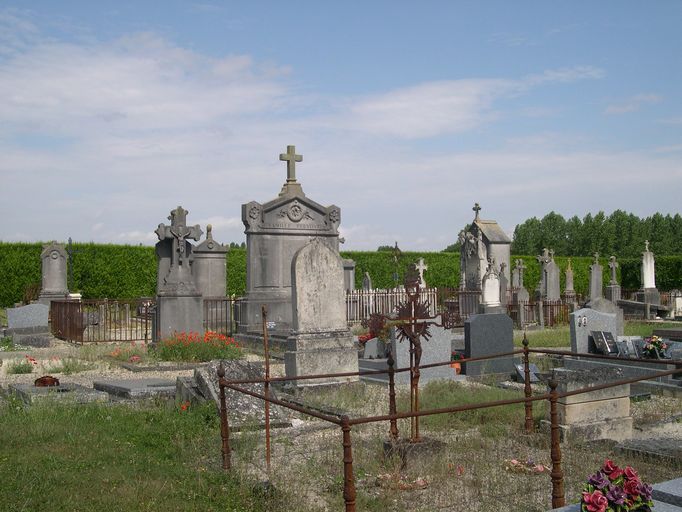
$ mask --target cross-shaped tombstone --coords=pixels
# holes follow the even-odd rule
[[[616,269],[617,269],[619,265],[616,260],[616,256],[610,256],[608,265],[610,269],[611,273],[610,280],[610,285],[614,285],[617,284]]]
[[[419,284],[422,289],[426,289],[426,285],[423,274],[424,274],[424,271],[428,270],[428,265],[426,265],[423,259],[421,257],[415,267],[419,274]]]
[[[295,151],[295,145],[287,145],[287,152],[279,155],[279,160],[287,162],[287,183],[295,183],[296,179],[295,170],[296,162],[302,162],[303,158],[302,155],[297,155]]]
[[[596,252],[594,254],[594,265],[599,265],[599,254],[600,253]]]
[[[165,279],[166,285],[184,285],[185,288],[193,289],[193,282],[189,267],[189,255],[186,249],[186,239],[192,239],[196,241],[200,238],[203,233],[199,225],[191,226],[186,226],[186,217],[189,212],[178,206],[171,214],[168,218],[171,222],[170,226],[161,223],[155,231],[159,240],[172,239],[171,261],[170,270],[168,275]]]
[[[479,220],[479,213],[482,208],[480,207],[479,203],[475,203],[474,207],[472,209],[475,213],[475,220]]]
[[[524,286],[524,271],[526,267],[523,260],[521,259],[517,259],[516,262],[516,268],[518,269],[519,275],[519,288],[523,288]]]
[[[647,240],[645,240],[645,252],[649,252],[649,241]]]

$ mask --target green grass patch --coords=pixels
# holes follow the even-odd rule
[[[541,347],[546,348],[561,348],[570,347],[570,336],[569,325],[549,328],[542,330],[535,330],[527,331],[526,334],[531,348]],[[514,331],[514,345],[521,348],[524,335],[524,331]]]
[[[183,361],[200,362],[221,359],[237,359],[242,357],[242,348],[234,339],[214,332],[207,332],[202,336],[197,333],[178,333],[174,336],[160,341],[155,349],[159,359],[165,361]]]
[[[14,351],[15,347],[13,341],[11,337],[3,337],[1,338],[0,339],[0,351]]]
[[[420,424],[427,428],[437,430],[452,430],[470,428],[478,428],[480,433],[485,437],[496,438],[507,434],[509,428],[518,427],[519,431],[524,426],[524,404],[517,404],[480,409],[447,414],[441,414],[422,417]],[[439,380],[427,383],[419,394],[420,410],[435,409],[476,404],[495,401],[522,398],[523,391],[509,390],[485,386],[475,387],[465,386],[456,382]],[[398,395],[398,407],[400,411],[409,410],[409,392]],[[534,419],[537,423],[545,415],[542,407],[534,406]]]
[[[285,509],[282,504],[274,502],[275,498],[254,493],[251,486],[238,475],[226,473],[219,469],[220,442],[218,421],[214,409],[209,414],[203,408],[183,410],[161,404],[147,404],[143,410],[121,405],[69,405],[49,403],[32,406],[26,410],[5,405],[0,412],[0,445],[4,446],[0,459],[0,478],[2,482],[3,510],[11,511],[30,510],[72,511],[121,510],[139,511],[158,510],[264,511]]]
[[[8,364],[7,371],[6,369],[7,374],[28,374],[33,372],[34,367],[34,363],[28,359],[24,359],[26,360],[14,361]]]
[[[67,358],[55,364],[47,366],[44,370],[48,373],[54,373],[68,375],[90,370],[94,368],[94,365],[75,358]]]
[[[624,335],[647,337],[652,335],[655,329],[660,329],[671,328],[680,329],[680,323],[665,323],[657,322],[659,323],[638,321],[629,321],[625,323],[624,330]]]

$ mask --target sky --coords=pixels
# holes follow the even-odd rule
[[[441,250],[456,240],[458,232],[473,219],[472,204],[480,202],[482,219],[495,219],[510,236],[518,223],[554,211],[567,217],[620,209],[641,216],[681,213],[682,177],[682,1],[517,1],[377,1],[129,2],[47,1],[0,1],[0,241],[66,241],[154,245],[155,229],[178,204],[189,210],[188,224],[212,224],[214,239],[224,243],[245,241],[241,204],[274,200],[286,178],[286,164],[278,159],[290,144],[304,157],[295,172],[307,196],[320,204],[340,206],[343,250],[370,250],[397,242],[402,250]]]

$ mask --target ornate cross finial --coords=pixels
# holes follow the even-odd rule
[[[211,240],[213,239],[212,234],[212,226],[211,224],[207,224],[206,230],[206,236],[207,240]]]
[[[291,183],[296,182],[295,170],[295,166],[296,162],[302,162],[303,156],[296,154],[294,145],[287,145],[287,153],[282,153],[279,157],[280,161],[287,161],[287,183]]]
[[[568,261],[567,270],[568,271],[572,271],[572,258],[569,257]]]
[[[645,251],[648,252],[649,252],[649,241],[647,240],[645,240]]]
[[[480,207],[479,203],[475,203],[474,207],[472,209],[475,213],[475,220],[479,220],[479,213],[482,208]]]

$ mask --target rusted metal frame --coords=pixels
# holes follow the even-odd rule
[[[270,382],[280,382],[304,380],[310,380],[334,377],[341,377],[370,375],[387,374],[389,370],[370,370],[355,372],[349,372],[322,374],[307,375],[292,377],[274,377],[270,378]],[[492,359],[502,357],[506,357],[523,353],[523,349],[518,349],[513,351],[509,352],[477,357],[460,359],[459,361],[464,363]],[[229,380],[228,382],[232,384],[249,384],[264,383],[264,379],[242,379],[240,380]],[[450,365],[451,361],[444,361],[446,362],[433,363],[422,365],[418,368],[423,369]],[[410,367],[394,368],[394,373],[410,371]]]
[[[601,354],[593,354],[583,353],[577,354],[570,351],[565,351],[549,349],[529,349],[529,352],[553,355],[560,355],[584,358],[599,359],[607,359],[613,361],[623,361],[640,362],[656,364],[663,364],[682,365],[682,360],[664,359],[627,358],[614,357]]]
[[[615,382],[602,384],[571,391],[557,393],[557,397],[561,398],[571,396],[587,392],[609,388],[627,384],[630,384],[646,380],[649,380],[661,377],[678,374],[682,374],[682,368],[657,372],[643,377],[638,377],[627,379],[623,379]]]
[[[225,387],[221,381],[224,379],[225,374],[225,370],[222,364],[218,367],[218,371],[220,396],[220,409],[221,429],[222,449],[221,447],[222,457],[222,468],[227,471],[231,469],[231,451],[229,441],[229,428],[226,403],[225,391]]]
[[[219,384],[230,389],[252,396],[289,409],[306,414],[313,417],[341,426],[341,422],[339,418],[332,416],[320,413],[302,406],[295,405],[272,397],[266,397],[262,394],[237,386],[233,385],[230,381],[226,381],[223,377],[219,379]]]
[[[353,471],[353,466],[351,432],[350,422],[348,416],[343,415],[341,419],[341,425],[343,436],[343,451],[344,473],[344,490],[343,492],[346,512],[356,512],[356,492]]]
[[[524,381],[524,394],[526,398],[530,398],[532,395],[532,390],[530,380],[529,355],[529,343],[525,332],[524,331],[523,346]],[[527,400],[525,403],[525,430],[528,435],[534,431],[533,414],[532,407],[533,409],[532,401]]]
[[[389,415],[395,415],[397,411],[396,404],[395,382],[394,362],[392,354],[392,351],[389,351],[387,362],[388,366],[389,390]],[[390,427],[389,431],[391,442],[394,443],[398,441],[399,435],[397,424],[397,420],[394,418],[390,420]]]
[[[561,465],[560,430],[558,419],[557,401],[559,395],[556,390],[558,384],[556,380],[550,380],[548,384],[550,388],[549,398],[550,406],[551,438],[551,451],[552,469],[550,474],[552,482],[552,509],[559,508],[565,506],[565,500],[563,476]]]
[[[265,429],[266,461],[266,467],[268,475],[270,474],[271,464],[270,428],[270,401],[268,400],[269,396],[270,377],[269,358],[269,344],[267,322],[267,305],[262,305],[261,310],[263,335],[264,351],[265,376],[264,389],[264,395],[266,399],[264,400],[265,414]]]

